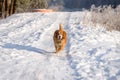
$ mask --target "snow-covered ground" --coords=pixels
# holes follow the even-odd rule
[[[109,32],[104,29],[100,27],[97,28],[88,26],[82,26],[81,23],[84,16],[85,16],[83,12],[54,12],[50,13],[30,13],[16,14],[11,16],[6,19],[0,21],[0,80],[120,80],[120,32],[115,31]],[[59,55],[55,55],[54,53],[53,34],[56,29],[58,29],[59,23],[62,23],[68,37],[67,44],[64,51],[61,51]]]

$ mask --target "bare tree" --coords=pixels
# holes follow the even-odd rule
[[[18,0],[14,0],[13,3],[13,15],[16,11],[16,1]]]
[[[10,13],[10,15],[14,13],[13,12],[14,0],[11,0],[10,9],[9,15]]]
[[[3,0],[2,5],[2,18],[5,18],[5,1],[7,0]]]
[[[7,5],[5,6],[7,6],[6,9],[6,17],[9,16],[9,12],[10,8],[11,0],[6,0]]]
[[[10,11],[9,13],[10,15],[15,13],[16,5],[16,0],[11,0]]]

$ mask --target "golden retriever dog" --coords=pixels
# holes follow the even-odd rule
[[[59,24],[59,30],[56,30],[54,33],[53,39],[54,41],[55,51],[56,49],[55,53],[57,53],[64,49],[65,45],[66,45],[67,37],[66,33],[63,29],[61,24]]]

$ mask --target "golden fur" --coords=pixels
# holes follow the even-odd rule
[[[59,30],[56,30],[54,33],[53,39],[54,41],[55,51],[56,49],[55,53],[57,53],[62,50],[63,50],[66,44],[67,38],[66,32],[64,31],[61,24],[59,26]]]

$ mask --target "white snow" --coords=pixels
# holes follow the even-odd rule
[[[107,31],[103,28],[101,26],[97,28],[90,26],[84,26],[80,23],[84,17],[84,12],[54,12],[50,13],[27,13],[15,14],[11,16],[6,19],[0,21],[0,80],[120,80],[120,32],[116,31],[109,32]],[[67,39],[67,44],[64,51],[61,51],[59,55],[55,55],[54,50],[55,52],[53,41],[53,34],[56,29],[58,29],[59,23],[63,24],[63,27],[67,33],[68,41]]]

